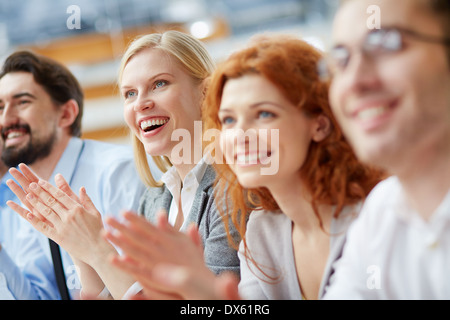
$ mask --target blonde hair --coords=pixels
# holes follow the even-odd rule
[[[122,58],[119,70],[118,82],[121,83],[124,70],[130,59],[143,50],[151,48],[161,50],[176,59],[196,81],[201,82],[205,80],[214,70],[215,66],[213,60],[204,46],[199,40],[187,34],[177,31],[172,30],[162,33],[157,33],[140,36],[131,43]],[[150,170],[146,153],[143,145],[139,139],[134,135],[132,135],[132,142],[136,167],[139,174],[144,183],[150,187],[161,187],[163,183],[155,180]],[[166,172],[172,165],[169,159],[165,156],[152,156],[154,162],[162,172]]]

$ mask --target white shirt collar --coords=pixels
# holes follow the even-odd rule
[[[391,206],[400,219],[407,223],[412,223],[418,225],[424,225],[424,224],[429,226],[434,225],[437,229],[441,229],[440,225],[445,225],[446,221],[450,221],[450,210],[448,210],[450,207],[450,189],[447,193],[443,200],[430,216],[430,220],[426,221],[409,205],[403,190],[399,181],[398,182],[400,187],[395,190],[395,194],[389,198],[393,200],[392,201]]]
[[[172,195],[173,198],[171,204],[169,211],[169,223],[174,225],[178,214],[181,209],[184,217],[184,221],[186,221],[187,217],[191,210],[195,195],[208,165],[204,158],[185,176],[183,183],[181,183],[181,179],[176,170],[175,167],[170,168],[161,178],[161,180],[166,186]],[[181,199],[182,208],[177,208]]]
[[[196,164],[196,165],[185,177],[183,182],[183,186],[186,186],[196,182],[198,185],[202,179],[207,167],[207,163],[203,157],[200,162]],[[181,179],[175,167],[172,166],[169,170],[162,175],[161,180],[166,186],[173,195],[175,190],[181,190]]]

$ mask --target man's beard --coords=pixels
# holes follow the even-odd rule
[[[33,135],[28,125],[23,125],[22,127],[30,136],[30,140],[25,147],[18,147],[14,146],[10,147],[3,147],[1,158],[6,165],[10,167],[15,167],[22,163],[29,165],[33,164],[37,160],[43,159],[48,156],[51,152],[56,139],[56,131],[52,131],[50,136],[44,139],[39,139],[33,140]],[[5,141],[5,137],[2,135],[3,140]]]

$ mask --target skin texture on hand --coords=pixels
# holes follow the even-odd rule
[[[16,169],[10,169],[11,174],[22,185],[23,191],[14,181],[10,180],[6,183],[18,197],[20,201],[26,205],[29,210],[24,209],[12,201],[8,201],[8,205],[26,219],[39,231],[59,244],[74,257],[89,264],[93,264],[99,258],[99,254],[109,246],[101,236],[103,225],[101,215],[97,210],[82,186],[79,198],[72,192],[68,194],[46,181],[38,179],[26,166],[21,164],[20,168],[24,174]],[[66,190],[70,190],[69,186],[61,175],[56,175],[55,180],[56,184]]]
[[[178,231],[169,224],[165,212],[159,212],[155,226],[142,217],[132,212],[123,213],[124,221],[120,222],[112,218],[106,220],[110,230],[105,233],[105,237],[123,251],[123,255],[114,257],[110,262],[121,270],[132,275],[143,286],[143,295],[138,298],[157,299],[238,299],[237,287],[238,281],[233,274],[214,275],[204,264],[202,242],[196,226],[191,224],[186,233]]]
[[[8,185],[28,210],[11,201],[6,202],[10,207],[31,223],[34,228],[57,243],[68,252],[79,269],[79,275],[84,293],[88,296],[95,296],[106,287],[114,298],[121,299],[134,280],[125,273],[107,263],[108,259],[118,254],[115,248],[103,236],[104,225],[102,217],[87,194],[84,187],[80,188],[79,197],[72,191],[69,185],[61,175],[55,175],[56,188],[46,181],[39,179],[26,165],[22,164],[18,166],[21,171],[12,168],[10,172],[20,185],[11,180],[6,181]]]

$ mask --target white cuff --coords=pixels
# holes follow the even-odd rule
[[[95,298],[95,299],[102,300],[108,300],[112,297],[107,287],[105,285],[103,289]],[[83,301],[85,298],[83,293],[83,289],[81,289],[80,293],[80,297]]]
[[[130,287],[126,292],[122,298],[122,300],[126,300],[130,299],[136,295],[141,291],[143,290],[143,289],[139,282],[135,282],[134,284],[130,286]]]

